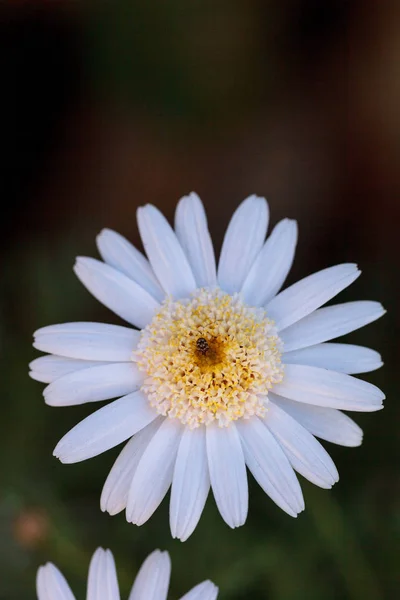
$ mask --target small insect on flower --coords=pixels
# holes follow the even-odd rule
[[[156,550],[146,558],[136,577],[129,598],[133,600],[148,600],[153,597],[162,600],[167,598],[171,568],[171,562],[168,553]],[[89,569],[86,600],[119,600],[120,594],[114,558],[110,550],[105,550],[98,548],[92,558]],[[36,584],[38,600],[73,600],[75,597],[62,573],[50,562],[38,569]],[[212,582],[207,580],[196,586],[181,598],[181,600],[216,600],[218,593],[218,589]]]
[[[209,345],[206,339],[201,337],[197,339],[196,344],[198,351],[205,356],[210,349]]]
[[[293,263],[297,239],[297,223],[286,218],[277,224],[266,238],[270,212],[265,199],[251,195],[237,208],[227,229],[217,267],[203,204],[194,192],[178,202],[174,229],[153,205],[138,208],[138,226],[147,258],[115,231],[103,230],[96,240],[103,262],[79,256],[74,272],[96,298],[130,325],[126,327],[96,323],[70,323],[45,327],[35,332],[35,348],[51,354],[31,362],[31,377],[49,384],[44,391],[45,401],[54,407],[117,399],[88,416],[63,437],[53,452],[64,464],[83,461],[127,441],[104,483],[100,508],[114,515],[125,509],[127,520],[141,526],[152,516],[171,486],[170,525],[173,536],[185,541],[196,528],[211,488],[223,520],[232,528],[245,524],[248,510],[247,467],[262,488],[279,507],[294,517],[304,509],[303,495],[295,471],[322,488],[330,488],[338,479],[337,468],[317,438],[346,446],[361,445],[362,431],[344,411],[378,411],[385,396],[376,386],[352,376],[379,368],[382,364],[380,355],[370,348],[329,341],[353,331],[381,317],[385,311],[377,301],[359,301],[322,307],[357,279],[360,272],[355,264],[342,264],[319,271],[280,291]]]

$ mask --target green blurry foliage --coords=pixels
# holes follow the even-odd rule
[[[197,0],[189,3],[181,0],[166,3],[160,0],[149,3],[145,1],[116,0],[112,3],[103,1],[91,12],[87,31],[87,55],[88,67],[96,94],[120,110],[129,111],[134,109],[167,117],[173,126],[193,121],[197,125],[204,119],[228,120],[231,114],[238,116],[245,106],[247,111],[262,95],[266,72],[272,66],[265,64],[265,50],[258,32],[257,13],[251,5],[241,0],[222,0],[217,3]]]

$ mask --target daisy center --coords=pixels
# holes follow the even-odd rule
[[[135,356],[138,367],[147,374],[141,390],[148,396],[151,405],[162,415],[177,419],[192,428],[216,422],[222,427],[237,419],[264,415],[268,392],[274,384],[282,381],[283,373],[281,354],[282,344],[276,332],[273,322],[267,318],[264,310],[250,307],[244,304],[238,294],[231,296],[218,289],[198,289],[190,298],[178,301],[166,300],[149,325],[143,330]]]

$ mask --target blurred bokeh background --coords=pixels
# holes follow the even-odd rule
[[[124,0],[83,2],[15,1],[0,3],[1,83],[1,275],[0,334],[2,415],[0,421],[0,600],[33,599],[37,565],[52,559],[66,575],[78,597],[83,599],[90,556],[98,545],[112,549],[118,565],[122,597],[126,597],[135,572],[147,553],[157,547],[170,551],[173,563],[171,598],[176,598],[200,580],[210,577],[221,587],[220,600],[333,600],[380,600],[398,597],[400,515],[398,461],[399,282],[398,269],[400,110],[400,5],[399,1],[333,0],[171,0]],[[342,478],[332,491],[320,490],[302,481],[307,509],[295,521],[278,509],[251,480],[249,517],[246,526],[233,532],[220,519],[211,496],[197,530],[185,545],[170,539],[167,500],[143,528],[127,525],[123,514],[112,518],[99,512],[101,487],[119,449],[77,465],[63,466],[51,456],[56,442],[73,425],[93,410],[91,406],[52,409],[43,403],[42,385],[29,379],[27,363],[39,354],[31,348],[32,331],[47,324],[78,320],[119,321],[87,294],[70,269],[77,254],[96,255],[94,239],[101,227],[115,228],[139,245],[135,216],[137,206],[151,201],[172,217],[177,199],[194,189],[204,200],[217,250],[232,210],[251,192],[268,197],[273,223],[286,215],[299,221],[299,250],[289,282],[326,266],[345,261],[359,262],[363,277],[341,296],[341,300],[380,299],[389,311],[383,320],[349,336],[348,341],[372,346],[384,354],[385,368],[365,378],[385,389],[387,400],[384,412],[355,415],[366,434],[362,448],[349,449],[328,445]]]

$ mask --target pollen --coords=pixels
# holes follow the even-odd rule
[[[191,428],[210,424],[216,420],[221,428],[240,418],[249,418],[254,415],[264,416],[268,399],[268,391],[283,379],[283,367],[281,361],[282,343],[277,334],[273,321],[268,318],[264,310],[247,306],[238,294],[230,296],[219,289],[197,289],[190,298],[177,301],[168,298],[148,326],[143,331],[133,358],[146,376],[141,389],[147,396],[151,405],[160,414],[180,421]]]

